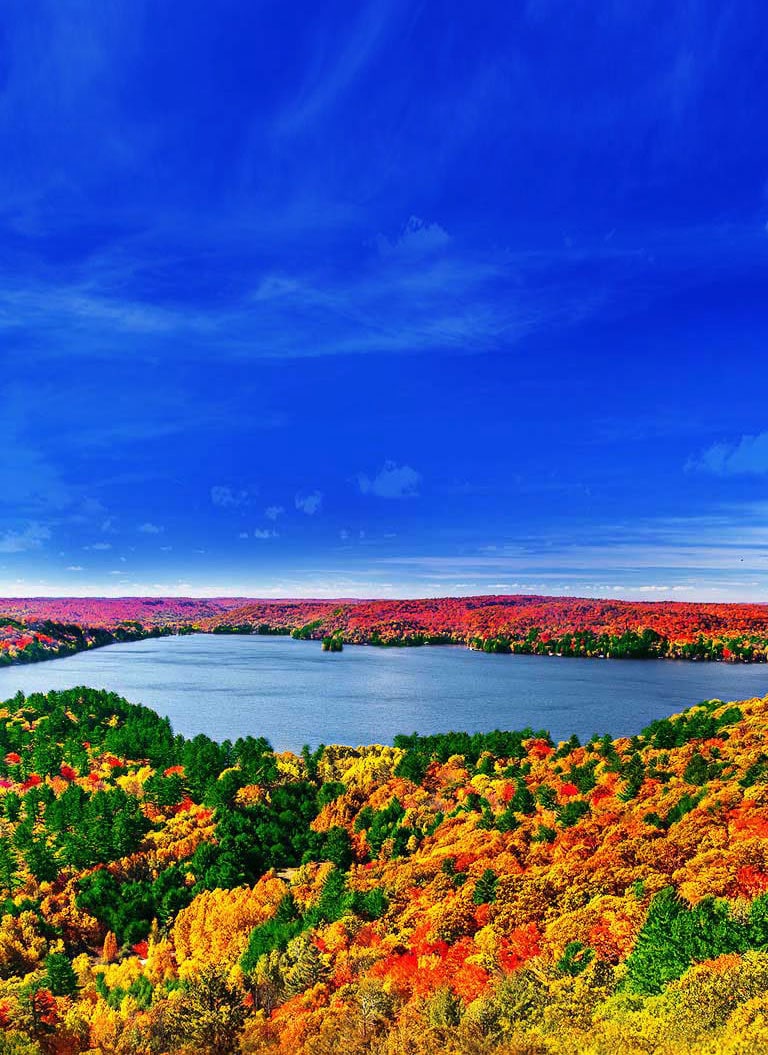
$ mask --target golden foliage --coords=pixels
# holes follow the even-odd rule
[[[230,890],[216,889],[199,894],[188,907],[179,912],[170,933],[181,974],[187,977],[211,963],[232,963],[242,954],[252,929],[272,916],[285,894],[285,884],[274,876],[265,876],[253,887],[243,887]]]

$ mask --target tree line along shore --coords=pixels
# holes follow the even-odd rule
[[[639,602],[536,596],[482,597],[376,601],[322,600],[270,600],[163,598],[6,599],[0,603],[0,665],[49,659],[106,644],[168,634],[202,632],[221,634],[289,634],[296,638],[321,641],[326,651],[339,651],[348,644],[400,647],[451,644],[488,652],[568,657],[637,658],[667,658],[698,661],[765,662],[768,658],[768,606],[756,604],[699,604],[684,602]]]

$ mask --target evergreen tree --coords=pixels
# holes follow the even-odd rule
[[[6,837],[0,837],[0,890],[12,894],[15,888],[17,881],[16,875],[18,864],[18,860],[11,843],[10,839]]]
[[[45,958],[46,981],[47,986],[55,996],[74,995],[78,987],[77,977],[67,956],[62,953],[51,953]]]
[[[497,877],[495,873],[492,869],[486,869],[478,880],[475,886],[472,897],[474,904],[478,905],[495,902],[496,897]]]

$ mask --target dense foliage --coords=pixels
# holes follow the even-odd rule
[[[143,626],[137,623],[129,623],[118,625],[108,630],[100,626],[86,627],[76,624],[59,624],[49,620],[24,623],[6,619],[5,625],[0,625],[0,666],[16,663],[27,663],[56,658],[104,645],[166,635],[175,631],[171,626]]]
[[[633,602],[539,596],[482,596],[478,597],[380,601],[254,601],[233,610],[218,613],[203,624],[205,629],[291,633],[294,637],[326,640],[335,637],[345,642],[397,646],[455,643],[489,652],[622,658],[666,657],[696,660],[765,661],[768,657],[768,606],[756,604],[707,604],[676,602]]]
[[[0,713],[0,1052],[225,1053],[480,1055],[487,1053],[747,1053],[768,1047],[768,700],[702,704],[628,739],[554,742],[542,731],[399,737],[394,747],[330,747],[276,755],[265,740],[248,736],[233,743],[175,736],[168,721],[111,693],[82,688],[12,699]]]
[[[151,598],[3,598],[0,602],[0,666],[12,663],[32,662],[54,658],[104,645],[172,633],[182,633],[201,628],[201,622],[220,612],[230,610],[236,602],[232,599]]]
[[[35,621],[48,620],[57,623],[109,629],[134,622],[145,626],[176,625],[194,623],[232,609],[242,603],[244,599],[220,598],[149,597],[102,598],[93,597],[69,598],[3,598],[0,602],[0,612],[18,620]]]
[[[528,596],[483,596],[479,597],[381,601],[260,600],[167,598],[82,599],[3,599],[0,617],[0,664],[45,659],[104,644],[159,634],[203,631],[218,634],[291,634],[294,638],[321,641],[324,651],[341,652],[344,643],[390,646],[414,646],[430,644],[461,644],[484,652],[611,658],[666,658],[739,662],[768,661],[768,605],[634,602]]]

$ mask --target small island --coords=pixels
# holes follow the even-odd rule
[[[333,652],[341,652],[343,649],[343,641],[340,635],[336,634],[333,634],[322,638],[322,651]]]

